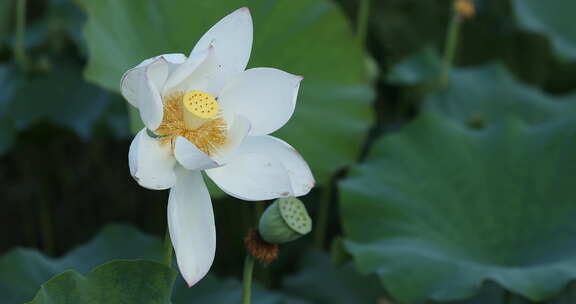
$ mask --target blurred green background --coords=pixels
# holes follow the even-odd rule
[[[279,260],[267,267],[256,267],[256,303],[576,303],[576,290],[570,285],[576,278],[576,26],[574,0],[475,0],[475,13],[466,19],[453,9],[453,0],[208,0],[188,1],[120,0],[0,0],[0,199],[4,211],[0,212],[0,304],[31,302],[43,282],[71,268],[86,276],[95,267],[113,259],[159,259],[166,222],[167,191],[149,191],[138,186],[129,175],[127,154],[132,135],[127,103],[118,94],[121,74],[144,59],[163,53],[188,53],[205,30],[238,7],[249,6],[254,22],[254,45],[249,67],[270,66],[305,76],[293,119],[275,135],[292,144],[309,163],[319,184],[304,200],[316,226],[311,235],[282,247]],[[178,278],[171,298],[173,303],[240,303],[244,235],[269,202],[243,203],[211,188],[217,226],[217,257],[208,277],[189,290]],[[54,279],[47,289],[59,293],[72,292]],[[171,282],[153,291],[170,298]],[[74,303],[39,297],[33,303]],[[95,274],[87,289],[102,287]],[[137,264],[153,273],[169,270]]]

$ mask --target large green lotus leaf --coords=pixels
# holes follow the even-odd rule
[[[162,244],[158,239],[145,235],[130,226],[118,225],[111,225],[104,228],[94,239],[60,258],[49,258],[35,250],[29,249],[14,249],[0,257],[0,289],[1,293],[0,303],[4,304],[21,303],[31,300],[38,289],[40,285],[59,273],[70,269],[74,269],[82,273],[87,273],[95,267],[113,259],[142,259],[159,260],[162,255]]]
[[[456,301],[442,302],[430,301],[429,304],[485,304],[489,303],[532,304],[536,303],[557,304],[571,304],[576,303],[576,290],[573,282],[571,286],[562,291],[562,293],[550,300],[543,302],[535,302],[520,296],[516,295],[507,294],[506,290],[492,282],[485,283],[481,294],[469,299]]]
[[[15,249],[0,257],[0,304],[17,304],[32,300],[40,285],[48,281],[49,290],[45,292],[60,292],[60,286],[65,286],[71,282],[84,282],[91,281],[92,276],[89,272],[95,267],[108,261],[118,259],[143,259],[159,261],[163,254],[162,243],[158,238],[144,234],[129,226],[121,225],[108,225],[93,240],[73,250],[61,258],[55,259],[47,257],[35,250],[27,249]],[[174,303],[230,303],[239,302],[241,298],[241,283],[234,279],[221,280],[209,275],[193,288],[188,288],[180,277],[177,281],[173,297]],[[256,286],[254,294],[255,303],[285,303],[284,300],[292,298],[282,294],[268,291]],[[128,272],[131,266],[118,265],[112,266],[104,265],[96,268],[95,272],[102,273],[102,269],[113,272],[121,268]],[[47,302],[43,296],[35,303],[69,303],[60,301]],[[155,265],[143,265],[150,270],[163,268]],[[136,271],[140,270],[144,271],[144,267],[136,266]],[[148,276],[136,274],[137,279]],[[79,273],[87,273],[86,278]],[[88,284],[89,289],[96,285]],[[87,287],[79,283],[80,288]],[[128,288],[120,285],[119,288]],[[71,269],[75,271],[66,271]]]
[[[482,304],[493,303],[526,304],[543,303],[541,302],[535,302],[517,295],[507,293],[507,291],[492,281],[488,281],[483,284],[481,292],[478,295],[468,299],[448,302],[441,302],[431,301],[425,304]],[[547,304],[571,304],[576,303],[576,284],[572,282],[558,295],[552,299],[544,302]]]
[[[576,60],[576,29],[574,26],[574,12],[576,12],[576,2],[572,0],[557,0],[552,2],[548,1],[534,0],[514,0],[512,1],[516,17],[520,25],[528,30],[538,32],[548,36],[555,48],[559,56],[564,59]]]
[[[333,265],[327,255],[319,252],[311,251],[304,254],[302,262],[298,266],[299,271],[289,276],[283,280],[281,289],[276,291],[266,290],[256,284],[253,293],[253,303],[264,304],[285,304],[307,303],[321,304],[376,303],[378,298],[383,292],[376,277],[359,275],[350,264],[340,268]],[[220,280],[210,275],[192,288],[187,288],[184,282],[177,282],[173,299],[175,303],[239,303],[242,292],[242,285],[240,281],[233,279]]]
[[[143,259],[159,261],[163,254],[162,243],[158,238],[144,234],[130,226],[120,225],[108,225],[93,240],[73,250],[61,258],[55,259],[47,257],[35,250],[27,249],[15,249],[0,257],[0,304],[19,304],[33,299],[40,286],[48,280],[49,292],[59,292],[61,286],[65,286],[71,282],[84,282],[91,281],[92,276],[89,272],[96,267],[94,271],[100,273],[102,269],[113,272],[121,268],[127,271],[131,266],[118,265],[112,266],[97,266],[111,260],[124,259]],[[186,287],[185,283],[178,277],[173,300],[178,304],[183,303],[229,303],[241,299],[241,285],[236,279],[220,280],[209,275],[192,289]],[[271,293],[260,288],[256,288],[255,295],[269,300]],[[42,297],[35,303],[69,303],[56,301],[48,302]],[[150,270],[163,268],[155,265],[143,265]],[[136,275],[137,280],[148,275]],[[260,303],[283,303],[281,302],[256,302]],[[136,270],[145,269],[137,265]],[[78,285],[82,288],[86,287],[82,284]],[[86,274],[86,278],[79,273]],[[87,286],[92,288],[92,283]],[[228,302],[223,299],[231,299]],[[234,286],[234,289],[227,288]],[[66,271],[71,269],[75,271]]]
[[[170,268],[157,262],[147,261],[112,261],[96,268],[85,276],[73,270],[67,271],[51,279],[44,284],[33,300],[28,304],[99,304],[103,303],[112,304],[169,304],[173,283],[177,273]]]
[[[396,84],[404,86],[419,86],[429,92],[423,100],[422,109],[426,111],[438,113],[474,127],[479,127],[511,117],[516,117],[530,123],[539,123],[558,117],[571,116],[576,114],[576,94],[560,96],[551,95],[539,89],[520,82],[503,64],[495,62],[478,66],[452,69],[447,87],[441,87],[438,82],[441,58],[433,48],[427,47],[392,67],[388,75],[388,80]]]
[[[111,263],[98,266],[110,260],[127,259],[143,259],[159,261],[162,255],[162,242],[157,238],[144,234],[129,226],[121,225],[108,225],[93,240],[73,250],[61,258],[56,259],[47,257],[37,251],[29,249],[15,249],[0,257],[0,304],[17,304],[32,300],[41,284],[45,283],[34,303],[91,303],[89,302],[65,302],[53,299],[49,302],[47,296],[58,297],[66,290],[71,291],[66,295],[91,295],[98,292],[97,286],[102,286],[102,274],[115,275],[119,272],[128,272],[136,276],[135,282],[146,283],[139,280],[148,276],[136,273],[159,272],[158,282],[162,288],[157,289],[161,294],[171,281],[166,281],[165,272],[161,265],[138,262]],[[374,299],[380,292],[373,279],[356,274],[349,266],[339,269],[332,266],[327,257],[316,253],[306,255],[299,271],[286,280],[284,290],[278,291],[268,290],[255,283],[253,293],[253,303],[268,304],[299,303],[303,304],[320,303],[345,303],[345,299],[352,299],[356,296],[360,299]],[[188,287],[178,275],[171,301],[176,304],[193,303],[240,303],[242,291],[242,283],[235,278],[221,279],[208,275],[192,288]],[[131,287],[121,284],[116,287],[125,290]],[[341,297],[340,302],[330,302]],[[310,288],[309,284],[314,284],[315,288]],[[336,290],[327,294],[327,290]]]
[[[502,65],[496,63],[475,67],[454,69],[450,76],[450,82],[447,88],[440,89],[423,100],[423,110],[441,114],[463,123],[479,127],[488,124],[495,123],[507,118],[516,117],[532,124],[540,123],[556,118],[576,116],[576,94],[558,97],[547,94],[539,89],[522,84]]]
[[[301,271],[290,276],[284,280],[282,288],[285,292],[305,298],[313,300],[313,303],[320,304],[338,304],[361,303],[377,303],[377,299],[385,294],[375,276],[368,276],[359,274],[354,268],[352,264],[347,264],[340,267],[335,266],[327,255],[320,252],[312,251],[306,253],[303,257],[300,267]]]
[[[89,52],[89,62],[85,72],[87,78],[111,90],[118,90],[120,78],[124,72],[144,59],[164,53],[180,52],[187,54],[204,32],[225,15],[242,6],[250,7],[255,26],[254,43],[250,67],[266,66],[279,68],[305,77],[294,116],[278,135],[293,145],[310,164],[319,182],[325,181],[336,169],[351,163],[355,159],[364,134],[370,122],[369,105],[373,92],[366,79],[362,50],[355,42],[347,20],[335,4],[326,0],[228,0],[172,1],[132,0],[122,1],[110,0],[100,1],[78,0],[89,16],[84,32]]]
[[[187,287],[183,280],[179,280],[176,285],[173,296],[173,302],[176,304],[209,303],[220,304],[236,303],[240,304],[242,297],[242,282],[236,279],[219,279],[214,276],[207,276],[196,285],[191,288]],[[309,304],[316,303],[303,298],[290,295],[281,291],[276,291],[266,290],[254,281],[252,293],[252,303],[257,304]]]
[[[477,294],[483,281],[493,281],[515,293],[537,301],[550,298],[576,277],[576,221],[576,212],[574,179],[576,175],[576,121],[563,120],[535,125],[530,125],[518,120],[508,120],[477,131],[432,114],[422,116],[398,133],[387,136],[377,142],[365,162],[352,169],[348,178],[340,183],[341,216],[346,236],[346,244],[361,271],[378,274],[388,291],[402,303],[415,303],[427,299],[442,301],[462,299]]]

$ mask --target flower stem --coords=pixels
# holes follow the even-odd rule
[[[370,0],[360,0],[357,16],[357,38],[360,45],[364,48],[366,40],[369,16]]]
[[[252,280],[254,264],[254,258],[248,253],[246,256],[244,264],[243,277],[243,289],[242,304],[250,304],[251,302],[251,294]]]
[[[324,246],[325,241],[328,222],[328,214],[330,210],[330,206],[332,190],[333,186],[331,180],[327,185],[322,194],[319,206],[318,213],[315,230],[314,241],[317,248],[322,249]]]
[[[456,53],[459,39],[460,29],[461,24],[462,20],[461,16],[455,11],[454,11],[449,25],[447,31],[445,44],[444,51],[444,56],[440,79],[440,84],[444,87],[448,85],[450,71],[452,67]]]
[[[163,261],[165,265],[171,268],[172,266],[173,247],[169,231],[169,228],[167,227],[165,235],[164,246],[164,256]]]
[[[263,200],[262,202],[257,202],[255,205],[254,211],[254,215],[255,219],[254,218],[253,224],[256,228],[257,226],[258,228],[260,219],[266,208],[266,204]],[[271,287],[269,285],[271,281],[271,277],[270,268],[266,267],[260,268],[260,272],[255,275],[259,280],[259,281],[269,287]]]
[[[16,62],[20,65],[21,68],[26,69],[28,68],[29,61],[25,51],[24,43],[26,22],[26,0],[17,0],[16,5],[16,24],[14,48],[13,50]]]

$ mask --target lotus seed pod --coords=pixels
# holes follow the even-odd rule
[[[268,243],[277,244],[285,243],[296,239],[310,232],[312,227],[312,221],[303,203],[296,198],[281,198],[276,200],[273,204],[269,206],[260,218],[259,227],[259,232],[262,238]]]

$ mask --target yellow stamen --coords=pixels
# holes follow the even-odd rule
[[[166,97],[164,101],[164,113],[163,120],[159,128],[154,132],[158,135],[163,137],[160,140],[163,145],[169,143],[174,145],[176,136],[181,136],[187,139],[195,145],[200,150],[209,155],[213,155],[216,150],[225,143],[226,137],[226,123],[220,115],[220,109],[216,99],[207,93],[200,91],[190,91],[185,94],[177,93]]]

